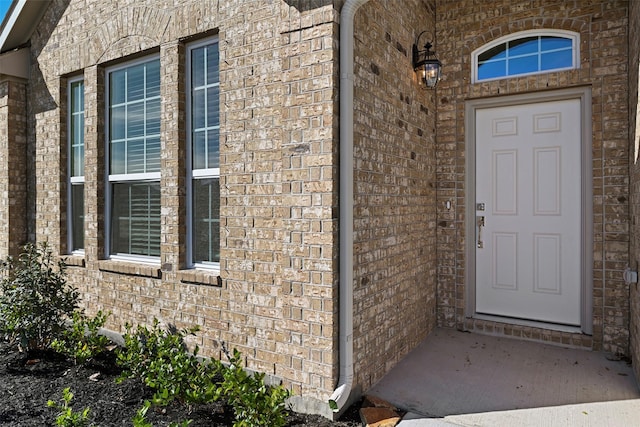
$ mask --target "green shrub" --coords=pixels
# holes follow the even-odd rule
[[[83,311],[75,310],[73,314],[71,327],[66,329],[62,332],[60,337],[53,340],[50,346],[55,350],[72,358],[75,364],[82,364],[106,349],[104,348],[112,342],[109,338],[103,335],[99,334],[99,329],[103,327],[109,315],[99,310],[95,317],[91,318],[85,315]]]
[[[63,390],[63,395],[61,405],[52,400],[47,401],[47,406],[60,411],[56,419],[56,425],[60,427],[83,427],[88,426],[90,409],[86,408],[81,412],[73,412],[71,405],[71,401],[73,398],[73,394],[68,387]]]
[[[197,356],[200,347],[195,347],[193,353],[189,353],[184,341],[185,336],[195,334],[197,327],[179,330],[171,326],[166,331],[160,328],[158,320],[154,319],[153,327],[149,328],[139,325],[134,332],[130,325],[126,325],[126,332],[124,336],[125,347],[117,351],[117,363],[124,369],[119,380],[127,378],[138,378],[155,391],[154,398],[154,403],[165,404],[174,399],[191,403],[200,403],[211,401],[216,387],[215,380],[218,364],[200,361]]]
[[[66,284],[65,264],[62,260],[55,260],[53,254],[46,244],[38,245],[28,244],[24,246],[24,251],[16,260],[10,257],[3,261],[0,267],[4,276],[0,282],[0,330],[11,340],[17,342],[21,350],[41,349],[49,346],[52,340],[60,336],[61,332],[65,330],[65,320],[69,318],[77,307],[79,300],[79,292]]]
[[[232,426],[237,427],[280,427],[287,424],[288,408],[286,401],[290,395],[289,391],[281,385],[275,386],[269,386],[264,383],[265,374],[261,373],[248,374],[241,366],[241,353],[234,348],[232,355],[223,347],[230,364],[222,370],[223,381],[216,393],[216,398],[224,398],[233,408],[236,420]]]
[[[197,327],[179,330],[170,326],[166,331],[161,328],[156,318],[151,327],[139,326],[134,330],[128,323],[124,337],[125,347],[117,351],[117,364],[123,368],[123,372],[119,379],[138,378],[154,390],[153,403],[165,404],[175,399],[191,403],[204,403],[223,398],[233,409],[235,417],[234,427],[281,427],[285,425],[288,414],[288,407],[286,402],[290,395],[289,391],[281,385],[271,386],[265,384],[265,375],[261,373],[248,374],[242,367],[240,352],[234,348],[232,356],[223,345],[223,349],[229,360],[228,366],[217,360],[206,362],[197,358],[199,347],[195,347],[193,354],[189,354],[183,339],[188,335],[196,335]],[[152,402],[145,402],[145,406],[139,410],[134,419],[134,427],[152,427],[144,418]],[[179,427],[188,425],[189,421],[184,421]],[[218,382],[221,373],[222,383]]]

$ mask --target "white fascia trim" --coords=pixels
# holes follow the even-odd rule
[[[5,44],[9,35],[13,29],[23,9],[27,2],[27,0],[19,0],[14,3],[13,9],[11,9],[9,16],[5,18],[5,24],[0,35],[0,51],[6,50],[4,48]]]

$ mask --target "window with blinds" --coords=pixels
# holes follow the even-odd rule
[[[220,128],[219,99],[219,55],[217,39],[208,39],[188,46],[187,70],[188,104],[188,184],[188,258],[193,266],[203,268],[219,268],[220,252],[220,190],[219,186],[220,166],[219,134]]]
[[[160,251],[160,63],[158,58],[146,59],[108,70],[108,132],[110,228],[110,252],[112,256],[137,257],[159,257]]]

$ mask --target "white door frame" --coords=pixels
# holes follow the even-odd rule
[[[573,99],[580,99],[582,121],[581,138],[581,190],[582,194],[581,219],[582,244],[581,251],[581,332],[591,335],[593,328],[593,194],[592,167],[592,132],[591,87],[576,87],[564,89],[469,100],[465,104],[465,191],[465,252],[466,262],[465,277],[466,297],[465,316],[492,320],[490,316],[476,314],[476,289],[475,285],[476,271],[476,244],[475,240],[476,228],[476,189],[476,111],[480,109],[524,104]],[[550,329],[567,329],[555,325],[529,321],[520,321],[513,319],[509,323],[532,325]],[[504,317],[495,319],[504,322]]]

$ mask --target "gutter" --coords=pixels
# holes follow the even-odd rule
[[[329,399],[329,405],[334,413],[341,413],[348,405],[352,392],[354,373],[353,350],[353,211],[354,202],[353,189],[354,184],[353,173],[354,164],[353,139],[354,119],[353,115],[354,83],[354,22],[355,14],[359,7],[369,0],[347,0],[341,9],[340,24],[340,149],[339,240],[340,259],[339,264],[339,341],[340,376],[337,387]]]

